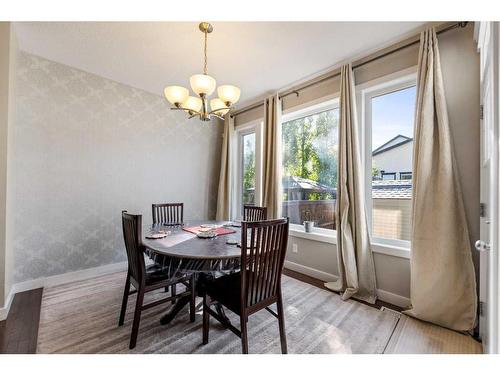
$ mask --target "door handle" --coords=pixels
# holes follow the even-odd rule
[[[490,250],[490,244],[487,243],[481,240],[477,240],[475,243],[475,246],[476,250],[481,252]]]

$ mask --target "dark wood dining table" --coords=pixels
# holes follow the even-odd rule
[[[172,275],[176,273],[196,273],[199,279],[212,276],[216,273],[227,273],[239,269],[241,254],[241,249],[238,245],[241,239],[241,227],[226,227],[235,231],[234,233],[222,235],[212,238],[198,238],[195,234],[185,231],[184,227],[194,227],[204,224],[224,225],[228,222],[212,221],[192,221],[179,225],[157,225],[145,227],[143,231],[143,245],[148,256],[156,263],[169,270]],[[174,305],[160,320],[160,324],[167,324],[189,303],[190,297],[180,297]],[[167,237],[159,239],[149,239],[145,237],[151,233],[156,233],[160,230],[170,232]],[[216,308],[224,316],[221,305]],[[238,244],[227,244],[229,240],[234,241]],[[200,283],[198,283],[198,291]]]

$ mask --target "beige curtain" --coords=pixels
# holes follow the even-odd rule
[[[232,191],[231,186],[232,176],[231,178],[232,146],[232,139],[234,131],[234,119],[228,114],[225,119],[222,144],[221,161],[219,184],[217,201],[216,220],[231,220],[231,197]]]
[[[281,149],[280,145],[281,141],[281,101],[277,94],[268,98],[265,103],[263,149],[262,162],[263,166],[262,201],[260,204],[267,207],[268,218],[276,218],[281,217],[282,185],[281,178]]]
[[[359,143],[357,130],[354,79],[351,64],[341,67],[339,137],[338,178],[336,212],[337,222],[337,250],[339,273],[339,280],[324,284],[330,289],[343,292],[342,299],[353,297],[372,303],[376,301],[376,285],[374,265],[367,223],[363,179],[363,168],[361,162]]]
[[[421,34],[418,68],[413,163],[413,212],[411,270],[411,300],[412,308],[406,314],[455,330],[464,331],[472,329],[475,323],[477,302],[475,276],[461,189],[456,171],[453,145],[450,134],[437,39],[435,31],[432,27]]]

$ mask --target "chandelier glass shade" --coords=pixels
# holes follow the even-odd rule
[[[196,96],[190,96],[189,90],[181,86],[169,86],[164,89],[164,94],[169,103],[173,105],[172,110],[183,110],[187,112],[191,118],[198,117],[203,121],[210,121],[212,117],[223,119],[240,97],[240,89],[231,85],[222,85],[217,88],[217,93],[218,97],[210,100],[210,109],[208,105],[208,97],[214,93],[216,89],[216,80],[207,73],[207,35],[213,31],[213,27],[209,23],[203,22],[199,24],[199,28],[204,34],[204,74],[196,74],[190,77],[190,85],[192,90]]]

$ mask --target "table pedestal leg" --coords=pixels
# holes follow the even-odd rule
[[[162,316],[160,320],[160,324],[165,325],[171,322],[176,316],[186,305],[190,303],[190,296],[184,296],[177,299],[173,306],[166,314]],[[230,320],[225,313],[223,306],[219,303],[215,303],[215,307],[216,311],[220,317],[226,324],[231,325]],[[203,294],[200,287],[202,284],[201,280],[207,275],[200,274],[200,278],[197,280],[196,285],[197,295],[200,296]]]
[[[171,309],[163,316],[162,316],[160,320],[160,324],[165,325],[171,322],[175,317],[190,301],[190,296],[184,296],[180,298],[179,298]]]

